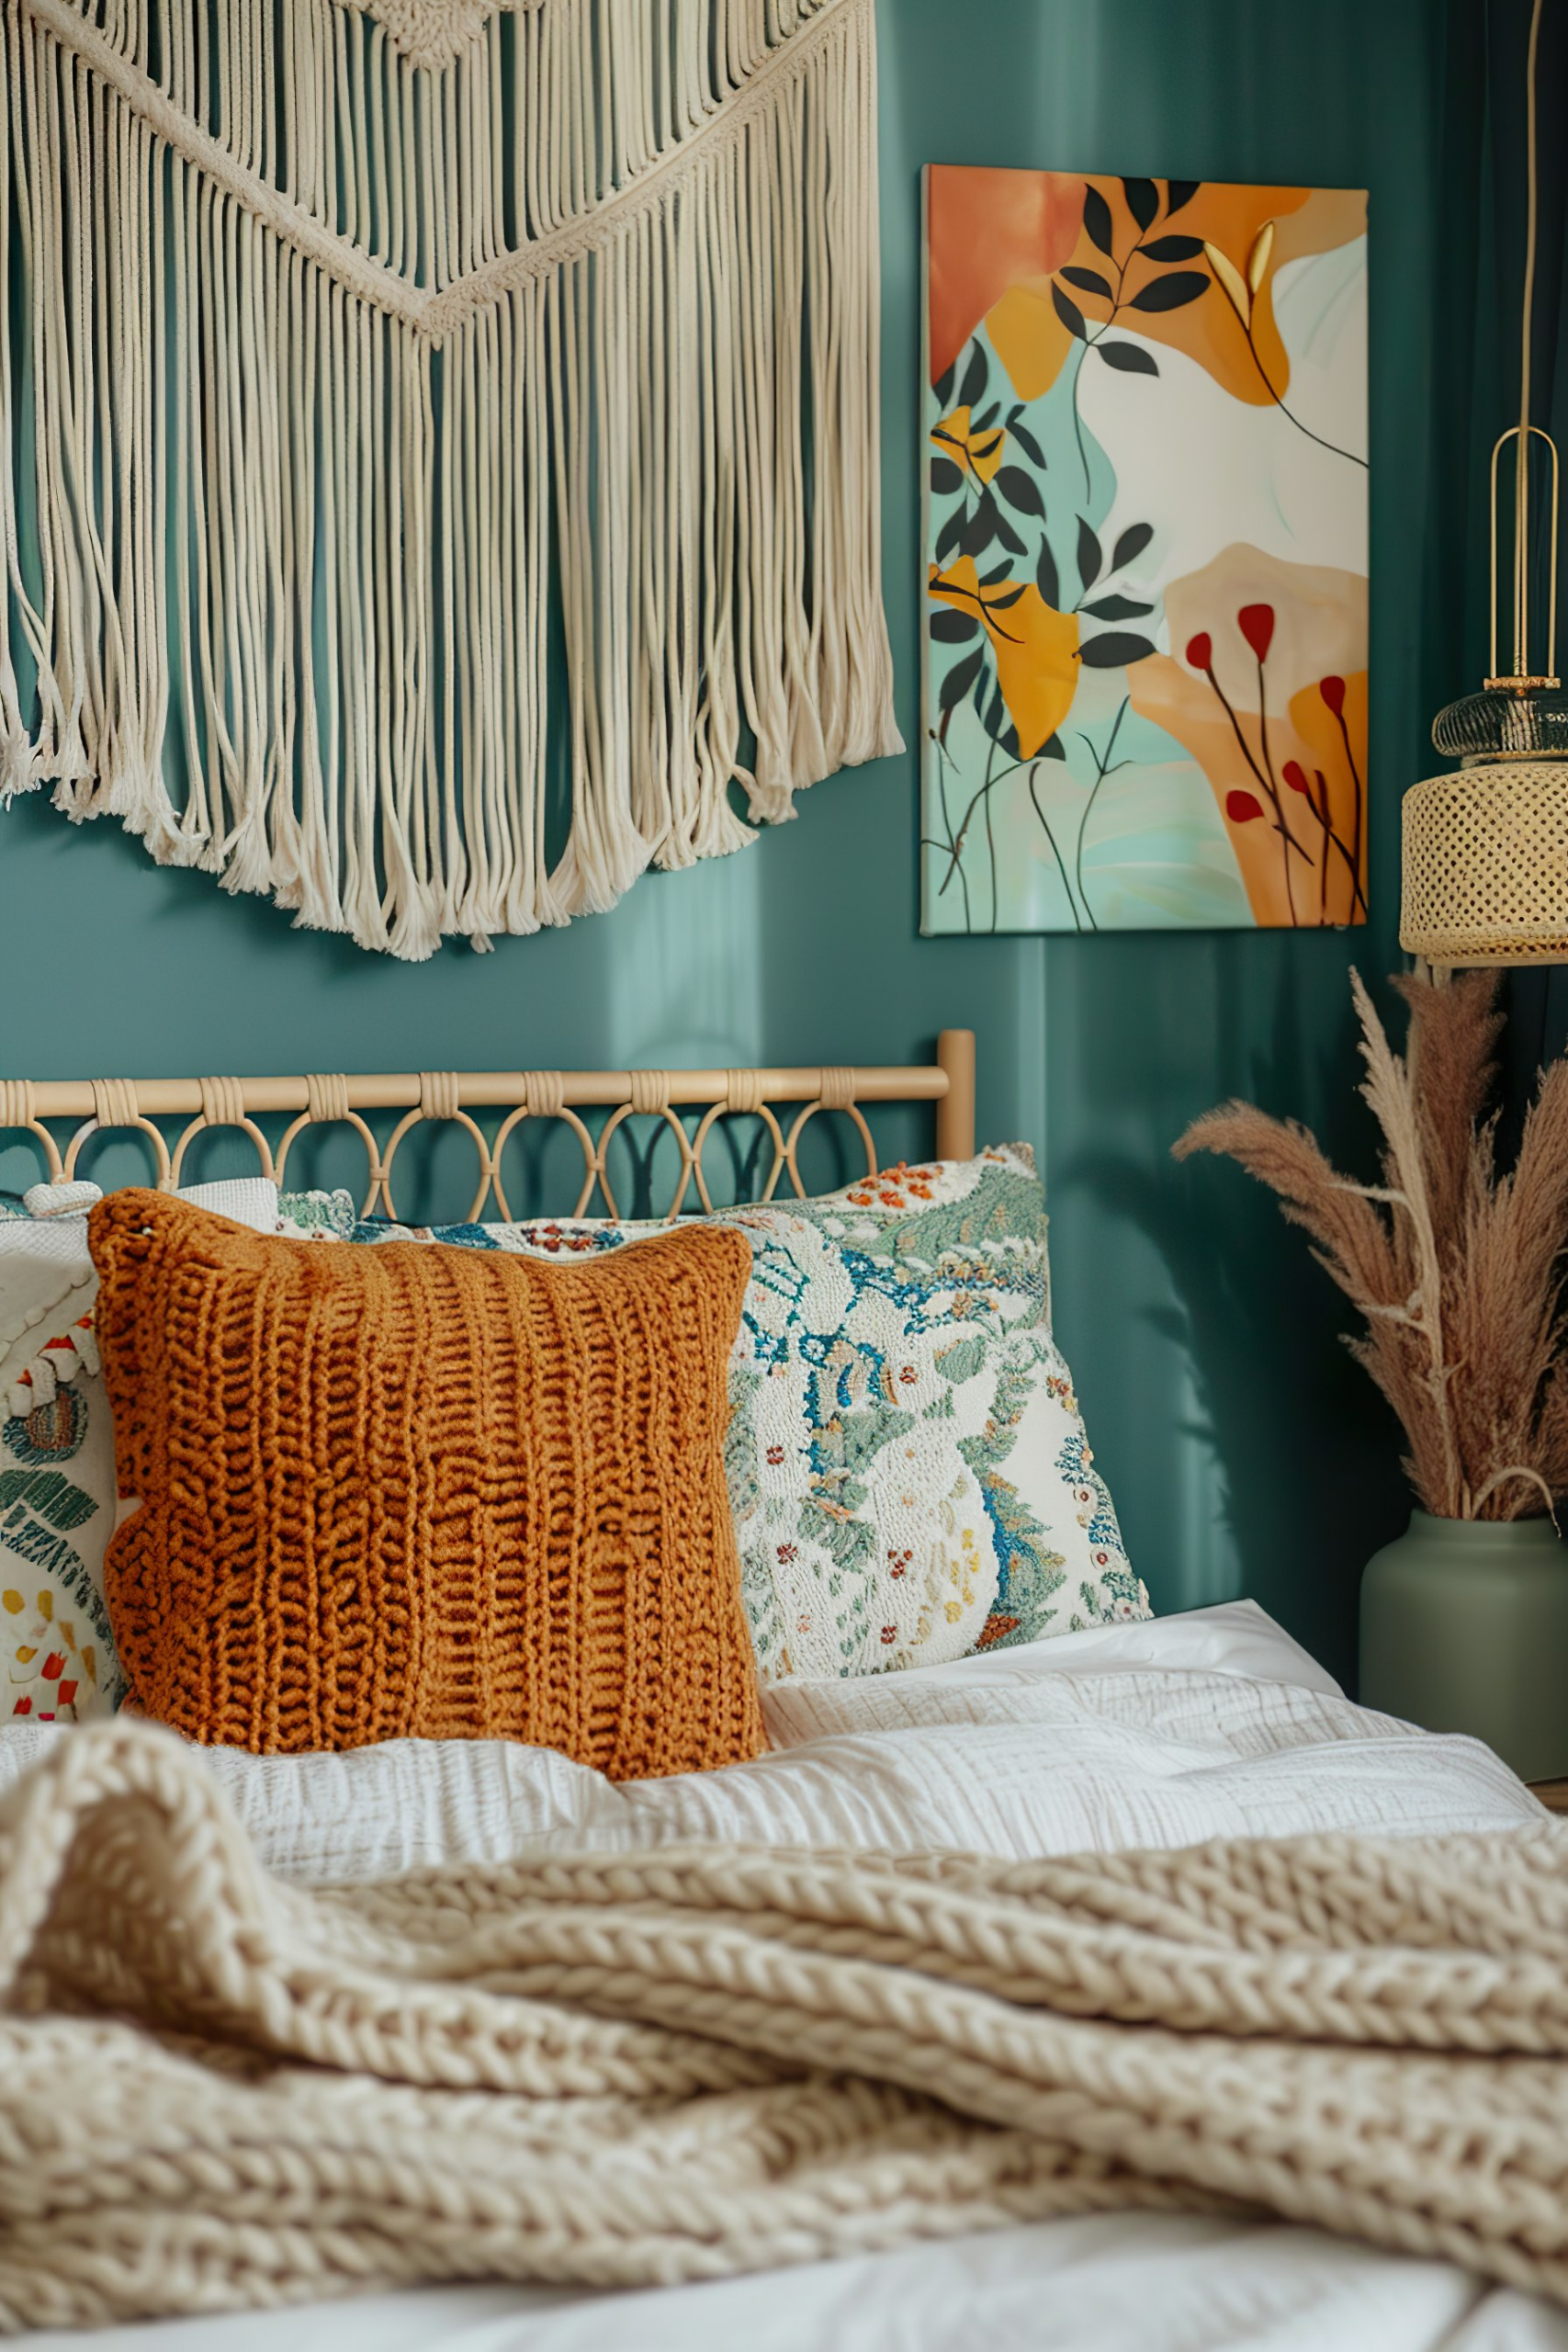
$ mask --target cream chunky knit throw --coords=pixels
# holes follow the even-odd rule
[[[1056,2213],[1119,2207],[1257,2209],[1438,2256],[1568,2302],[1568,1828],[1503,1840],[1370,1841],[1337,1836],[1025,1864],[702,1848],[472,1867],[333,1894],[292,1890],[263,1874],[199,1757],[149,1725],[118,1721],[68,1736],[0,1808],[0,2321],[13,2328],[283,2301],[405,2281],[483,2276],[623,2286],[708,2277]]]

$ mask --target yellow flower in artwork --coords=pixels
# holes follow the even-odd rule
[[[1056,731],[1070,708],[1077,684],[1079,628],[1077,615],[1063,613],[1047,604],[1033,582],[996,582],[981,588],[975,559],[964,556],[944,570],[931,569],[927,588],[932,596],[981,619],[993,648],[998,686],[1018,736],[1021,757],[1033,758]]]
[[[1006,442],[1005,430],[996,424],[976,432],[972,429],[970,407],[963,406],[953,410],[932,431],[931,437],[937,449],[983,485],[989,484],[1002,463]]]

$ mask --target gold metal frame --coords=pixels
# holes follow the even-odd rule
[[[114,1128],[147,1136],[160,1189],[177,1187],[190,1144],[203,1132],[231,1126],[244,1133],[258,1153],[262,1173],[283,1183],[294,1143],[312,1125],[347,1124],[365,1145],[370,1176],[362,1213],[396,1217],[392,1166],[405,1136],[423,1121],[451,1121],[468,1132],[479,1159],[479,1182],[466,1216],[477,1221],[492,1197],[500,1217],[512,1218],[501,1172],[502,1153],[513,1132],[527,1118],[558,1119],[573,1130],[583,1155],[585,1178],[570,1215],[588,1215],[597,1186],[608,1216],[618,1214],[606,1167],[606,1148],[630,1116],[662,1117],[678,1142],[679,1176],[668,1215],[677,1216],[693,1187],[704,1210],[713,1208],[703,1168],[703,1153],[716,1121],[728,1114],[757,1116],[766,1126],[773,1154],[762,1200],[770,1200],[786,1170],[796,1198],[805,1194],[795,1153],[802,1131],[819,1112],[840,1112],[855,1127],[874,1177],[880,1162],[863,1106],[919,1101],[934,1103],[937,1157],[963,1159],[975,1150],[975,1042],[973,1031],[943,1030],[932,1065],[697,1070],[523,1071],[79,1081],[0,1080],[0,1131],[31,1135],[51,1179],[71,1179],[89,1136]],[[401,1113],[383,1146],[366,1114]],[[258,1121],[290,1116],[275,1149]],[[498,1108],[506,1114],[490,1136],[473,1114]],[[596,1135],[579,1114],[585,1109],[609,1110]],[[171,1146],[157,1121],[186,1120]],[[800,1105],[786,1131],[772,1106]],[[682,1112],[704,1114],[689,1136]],[[50,1123],[73,1128],[62,1148]]]
[[[1498,436],[1492,454],[1490,478],[1490,673],[1483,682],[1488,689],[1511,688],[1517,691],[1556,689],[1561,683],[1556,672],[1557,586],[1559,543],[1559,455],[1553,438],[1540,427],[1510,427]],[[1550,456],[1550,546],[1546,664],[1544,673],[1531,674],[1528,550],[1529,447],[1532,440],[1541,441]],[[1498,531],[1497,501],[1500,455],[1510,440],[1517,445],[1517,472],[1513,595],[1514,662],[1510,673],[1499,673],[1497,652],[1498,601]]]

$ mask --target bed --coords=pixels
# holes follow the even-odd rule
[[[438,1864],[581,1852],[638,1854],[701,1840],[784,1849],[817,1845],[877,1856],[972,1851],[1006,1860],[1344,1830],[1414,1838],[1538,1836],[1542,1808],[1499,1760],[1476,1742],[1426,1735],[1352,1705],[1323,1669],[1250,1601],[1149,1622],[1101,1626],[894,1674],[776,1681],[763,1691],[768,1751],[722,1770],[617,1783],[548,1750],[493,1740],[395,1741],[339,1755],[258,1757],[217,1747],[201,1754],[266,1867],[298,1886],[354,1886]],[[1436,2260],[1406,2258],[1303,2227],[1175,2214],[1100,2213],[649,2293],[480,2285],[412,2290],[283,2312],[157,2322],[114,2333],[160,2352],[279,2352],[288,2344],[462,2347],[462,2352],[575,2352],[724,2345],[943,2347],[971,2343],[1194,2352],[1219,2345],[1500,2352],[1568,2346],[1568,2319],[1543,2301]],[[393,1217],[403,1144],[424,1123],[456,1123],[479,1160],[467,1216],[513,1215],[516,1137],[526,1120],[564,1123],[582,1159],[574,1213],[615,1209],[624,1129],[649,1119],[668,1136],[669,1215],[710,1200],[709,1153],[728,1121],[750,1121],[764,1138],[756,1189],[803,1192],[802,1141],[817,1119],[838,1114],[874,1176],[880,1106],[932,1104],[938,1155],[963,1159],[974,1150],[974,1041],[949,1030],[931,1063],[916,1067],[4,1083],[0,1118],[57,1179],[81,1171],[95,1136],[117,1127],[140,1139],[160,1184],[176,1184],[206,1129],[240,1128],[269,1176],[285,1178],[311,1126],[345,1123],[367,1152],[366,1213]],[[0,1736],[0,1793],[78,1735],[64,1724],[10,1723]],[[108,2341],[96,2331],[39,2338],[61,2344]]]

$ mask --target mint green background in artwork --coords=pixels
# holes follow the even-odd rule
[[[1359,1568],[1405,1517],[1391,1422],[1337,1343],[1340,1306],[1268,1199],[1227,1166],[1173,1167],[1168,1146],[1191,1114],[1236,1091],[1314,1121],[1334,1148],[1367,1165],[1367,1123],[1354,1102],[1347,965],[1382,973],[1393,966],[1399,791],[1427,766],[1429,712],[1476,669],[1477,647],[1461,642],[1456,589],[1469,420],[1452,356],[1470,335],[1479,8],[1419,0],[1080,0],[1069,9],[1030,0],[881,0],[886,567],[906,756],[828,782],[803,797],[800,819],[735,859],[641,882],[615,913],[479,956],[461,944],[410,967],[304,933],[260,902],[227,899],[207,876],[162,870],[105,821],[76,831],[36,799],[0,821],[0,1070],[6,1074],[904,1059],[950,1023],[979,1031],[981,1132],[1032,1140],[1043,1152],[1051,1192],[1056,1318],[1134,1559],[1164,1610],[1252,1592],[1343,1673],[1352,1671]],[[1372,927],[1356,935],[1235,933],[963,941],[918,937],[918,768],[919,166],[930,160],[1370,187],[1372,226]],[[911,1119],[897,1138],[918,1150],[930,1135]],[[468,1174],[454,1143],[450,1184]]]

